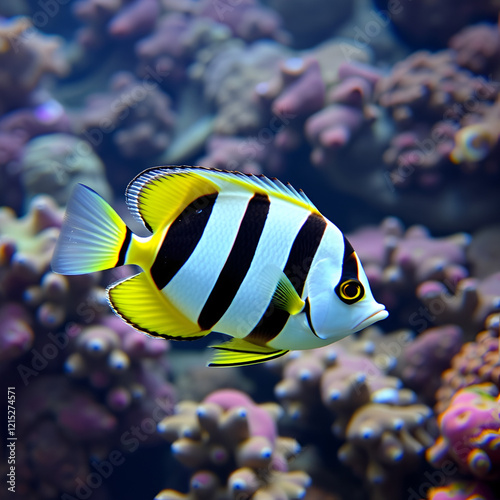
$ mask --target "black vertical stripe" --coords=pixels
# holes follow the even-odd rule
[[[342,267],[342,272],[340,282],[345,280],[351,278],[359,279],[359,272],[357,259],[355,257],[354,250],[352,246],[344,235],[344,253]]]
[[[186,262],[198,244],[202,236],[209,219],[218,194],[217,192],[199,197],[186,207],[175,221],[170,226],[165,236],[151,269],[151,275],[158,289],[163,289]]]
[[[130,229],[126,226],[126,233],[118,255],[117,264],[116,262],[115,267],[118,267],[124,265],[125,260],[127,251],[128,250],[131,239],[132,234]]]
[[[315,214],[311,214],[307,219],[299,231],[294,241],[286,264],[284,270],[285,275],[289,278],[295,289],[301,297],[305,283],[311,264],[322,239],[327,224],[323,216]],[[271,302],[257,325],[245,339],[260,344],[265,344],[277,336],[284,327],[290,315],[287,311],[275,308]]]
[[[255,194],[249,201],[244,215],[241,221],[234,243],[218,278],[199,316],[198,323],[203,330],[209,330],[219,321],[229,307],[240,287],[250,267],[269,212],[270,201],[267,195]]]

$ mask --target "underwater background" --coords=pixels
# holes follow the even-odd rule
[[[1,406],[0,498],[27,500],[182,500],[293,500],[500,499],[500,355],[500,56],[499,3],[494,1],[329,0],[1,0],[0,5],[0,392]],[[129,273],[124,269],[67,278],[50,272],[50,259],[73,184],[88,184],[114,205],[133,230],[139,230],[124,205],[124,191],[129,181],[146,167],[168,164],[200,165],[272,176],[303,190],[324,215],[345,232],[362,261],[376,299],[389,309],[389,319],[326,348],[289,354],[279,360],[244,368],[206,368],[207,346],[217,337],[186,343],[157,340],[138,333],[112,314],[105,297],[105,286]]]

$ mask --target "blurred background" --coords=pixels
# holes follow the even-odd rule
[[[493,1],[326,0],[0,0],[0,387],[6,410],[2,412],[1,497],[28,500],[266,499],[325,498],[333,500],[498,499],[500,470],[499,362],[500,262],[500,57],[499,4]],[[304,190],[319,210],[345,233],[361,259],[376,297],[391,313],[386,321],[325,349],[289,354],[281,360],[247,368],[208,369],[206,347],[217,336],[190,344],[146,338],[113,316],[107,304],[104,287],[130,273],[128,268],[69,278],[50,272],[51,257],[71,188],[80,181],[107,198],[132,228],[140,231],[124,204],[127,183],[148,166],[199,165],[276,177]]]

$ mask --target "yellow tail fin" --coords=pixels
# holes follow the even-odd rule
[[[99,195],[95,191],[79,183],[75,188],[68,203],[63,223],[55,249],[51,265],[54,272],[66,275],[73,275],[84,274],[112,268],[123,263],[121,257],[126,250],[131,233],[123,221],[109,204]]]

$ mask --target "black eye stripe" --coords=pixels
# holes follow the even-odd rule
[[[358,261],[352,246],[344,235],[344,253],[342,267],[342,273],[339,282],[335,288],[335,291],[340,300],[347,304],[352,304],[362,299],[364,295],[364,288],[359,279],[359,274]],[[349,287],[350,291],[346,291],[345,287]]]

